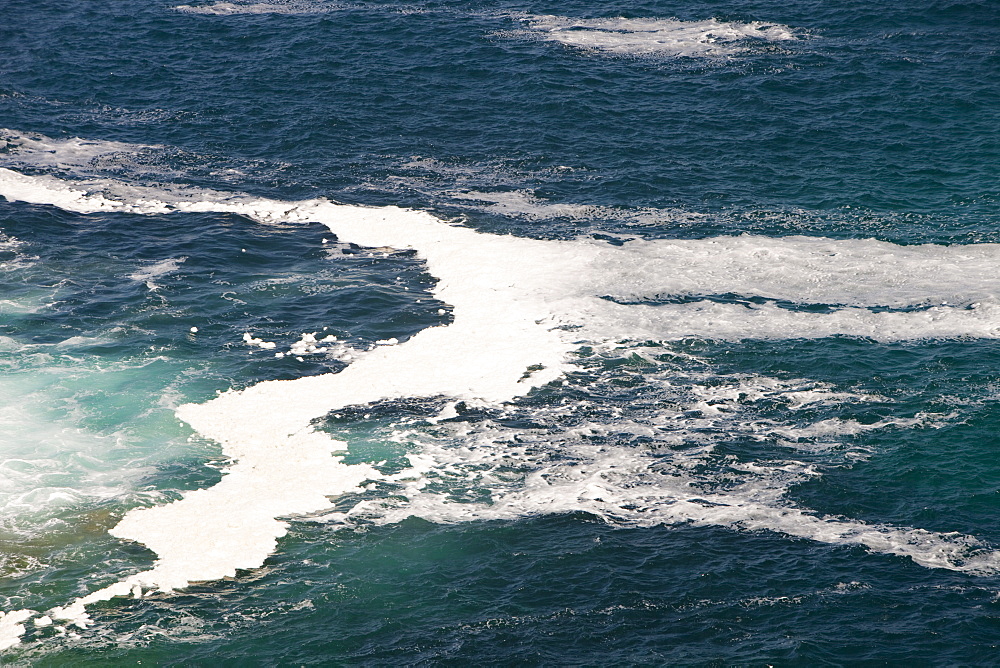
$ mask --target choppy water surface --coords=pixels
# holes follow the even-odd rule
[[[1000,359],[1000,228],[998,224],[1000,13],[988,2],[525,3],[177,2],[62,3],[9,1],[0,22],[0,612],[2,661],[28,665],[148,663],[603,665],[638,664],[992,663],[1000,627],[1000,469],[995,458]]]

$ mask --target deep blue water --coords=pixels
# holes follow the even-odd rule
[[[24,174],[166,189],[192,186],[290,201],[323,196],[339,202],[425,210],[484,232],[540,239],[702,239],[743,234],[885,241],[903,245],[1000,243],[1000,5],[986,1],[592,2],[253,3],[93,2],[2,0],[0,18],[0,165]],[[15,665],[695,665],[994,664],[1000,635],[1000,571],[927,567],[899,554],[750,527],[677,521],[638,526],[580,511],[448,524],[417,518],[344,527],[298,519],[263,567],[168,594],[98,603],[87,630],[33,627],[2,659]],[[47,204],[0,200],[0,610],[47,610],[150,566],[152,552],[106,533],[130,508],[167,502],[220,480],[218,448],[173,417],[173,407],[269,380],[339,372],[351,362],[331,355],[283,356],[243,344],[244,331],[288,349],[304,332],[325,331],[358,349],[450,322],[449,306],[428,293],[437,281],[413,252],[356,247],[319,224],[265,225],[234,213],[77,213]],[[793,462],[812,469],[786,483],[777,504],[877,526],[923,529],[977,555],[1000,548],[1000,466],[996,459],[1000,346],[994,337],[934,336],[888,341],[852,334],[811,338],[790,335],[725,341],[698,335],[661,343],[656,358],[603,356],[586,349],[567,384],[553,383],[503,409],[463,407],[455,421],[474,435],[500,429],[562,461],[558,435],[587,422],[612,426],[592,443],[674,457],[710,445],[686,470],[710,493],[734,493],[753,463]],[[462,438],[421,420],[441,406],[396,400],[325,417],[322,428],[351,443],[347,462],[399,460],[412,447],[391,438],[401,424],[452,443]],[[701,42],[675,28],[714,19],[724,26],[779,25],[791,38]],[[689,424],[672,440],[613,426],[666,413]],[[787,392],[802,390],[844,396],[801,406]],[[622,39],[616,51],[547,38]],[[659,36],[622,22],[586,23],[621,18],[658,20]],[[456,484],[455,499],[488,500],[489,484],[468,490]],[[839,306],[790,301],[781,308],[829,313]],[[532,465],[514,462],[496,474],[506,485]],[[739,293],[709,299],[752,306],[766,299]],[[565,26],[547,34],[536,22],[550,14]],[[962,295],[959,269],[941,279]],[[98,142],[73,154],[74,138]]]

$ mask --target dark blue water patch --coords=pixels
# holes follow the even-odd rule
[[[854,0],[775,2],[513,3],[421,2],[422,15],[362,2],[334,14],[209,17],[173,11],[173,2],[105,4],[9,0],[0,27],[0,117],[14,130],[167,146],[128,161],[103,160],[87,168],[125,180],[179,182],[290,199],[324,194],[346,201],[414,206],[466,217],[479,229],[555,238],[632,229],[628,214],[646,207],[708,213],[701,221],[662,221],[639,229],[643,236],[693,238],[742,232],[876,238],[907,243],[997,241],[997,25],[996,3],[931,0],[905,4]],[[617,531],[581,515],[441,528],[416,521],[351,535],[300,523],[265,568],[178,595],[98,606],[102,626],[79,645],[40,646],[12,656],[44,665],[125,663],[499,664],[992,663],[997,629],[996,580],[916,567],[906,559],[785,538],[694,527]],[[237,216],[188,214],[157,217],[58,214],[44,207],[2,204],[2,231],[24,241],[37,262],[2,274],[4,299],[53,301],[35,313],[0,312],[0,333],[32,345],[49,346],[75,335],[102,339],[68,351],[108,360],[160,355],[188,370],[179,394],[199,401],[228,386],[338,369],[337,360],[305,357],[303,363],[242,345],[244,330],[283,345],[324,326],[351,343],[406,336],[437,321],[438,304],[424,300],[430,280],[413,258],[341,251],[318,226],[267,230]],[[994,342],[957,341],[886,345],[843,337],[817,341],[671,344],[708,360],[711,373],[825,381],[836,391],[878,393],[886,400],[787,411],[780,401],[741,405],[749,420],[808,423],[833,417],[861,422],[941,414],[918,428],[890,427],[843,440],[871,454],[849,466],[832,455],[821,479],[793,488],[789,500],[822,512],[975,535],[998,544],[994,461],[996,354]],[[790,26],[801,39],[722,60],[616,57],[497,33],[520,26],[518,10],[586,18],[619,16],[778,22]],[[569,386],[544,388],[502,417],[509,428],[536,429],[535,409],[564,399],[601,402],[596,418],[624,406],[639,416],[656,406],[656,391],[623,364],[582,370]],[[52,576],[31,605],[59,604],[151,559],[107,539],[71,539]],[[625,214],[595,221],[516,218],[492,211],[468,211],[445,190],[529,190],[543,202],[603,205]],[[748,439],[713,431],[720,450],[749,460],[789,456],[779,439]],[[151,489],[200,484],[186,459],[141,481]],[[420,416],[396,406],[335,425],[359,430]],[[414,155],[480,171],[479,180],[405,167]],[[164,258],[188,258],[150,287],[127,276]],[[99,536],[111,520],[75,519]],[[93,564],[120,559],[96,575]],[[494,419],[470,412],[457,419]]]
[[[935,211],[958,202],[988,212],[978,201],[995,189],[997,83],[977,73],[994,69],[995,26],[936,6],[902,12],[883,2],[874,7],[846,1],[824,9],[811,2],[793,7],[651,4],[648,15],[692,19],[743,17],[789,24],[805,37],[782,45],[786,53],[765,53],[692,67],[689,59],[666,58],[653,62],[597,56],[530,40],[496,38],[495,31],[520,25],[503,14],[520,7],[506,3],[486,4],[471,12],[459,6],[428,4],[424,13],[398,13],[377,5],[354,5],[334,14],[207,17],[173,11],[170,2],[139,6],[81,6],[52,2],[12,5],[4,37],[10,46],[2,84],[28,98],[62,100],[75,114],[88,105],[167,111],[167,118],[137,127],[97,114],[88,122],[53,116],[51,105],[24,106],[24,98],[0,100],[6,117],[23,129],[174,146],[199,154],[297,166],[269,183],[246,182],[264,193],[298,197],[319,192],[333,195],[370,177],[364,166],[373,155],[524,159],[599,170],[599,180],[562,187],[568,200],[631,206],[678,201],[690,207],[777,205],[829,209],[848,203],[881,211]],[[596,14],[587,3],[551,8],[553,12],[586,18]],[[937,30],[927,30],[925,16],[947,17]],[[597,14],[637,13],[632,7],[604,8]]]
[[[739,351],[720,344],[709,357],[721,370],[751,372],[781,378],[804,378],[831,383],[835,391],[859,392],[883,398],[816,410],[808,406],[795,412],[803,424],[831,417],[871,424],[887,419],[918,418],[916,426],[891,426],[835,439],[869,454],[847,467],[834,459],[833,466],[822,466],[824,475],[796,486],[788,497],[803,506],[836,515],[945,532],[959,531],[1000,545],[1000,526],[995,522],[1000,501],[1000,467],[995,465],[997,407],[996,396],[1000,348],[995,341],[928,342],[885,345],[840,338],[821,341],[746,342]],[[740,454],[740,448],[728,443],[722,449]],[[772,418],[762,404],[757,415]]]
[[[427,293],[435,283],[412,253],[368,250],[335,244],[335,237],[321,225],[265,226],[234,215],[178,214],[152,217],[123,214],[74,215],[43,206],[4,203],[2,229],[39,258],[33,263],[6,276],[5,297],[17,300],[42,292],[47,301],[32,312],[0,314],[0,333],[27,344],[56,344],[77,337],[91,337],[94,341],[73,344],[82,351],[99,356],[167,357],[196,363],[208,357],[218,362],[218,390],[242,379],[290,378],[342,368],[344,363],[317,354],[303,362],[246,346],[241,339],[245,331],[268,340],[280,339],[284,351],[305,332],[332,334],[362,349],[379,339],[394,337],[403,340],[424,328],[449,321],[437,311],[446,307]],[[172,260],[174,265],[145,276],[159,263]]]
[[[821,478],[800,485],[791,496],[806,507],[819,507],[826,512],[864,519],[919,527],[941,532],[956,531],[982,539],[987,545],[1000,546],[1000,528],[996,520],[1000,505],[1000,469],[995,464],[996,441],[983,435],[994,433],[998,420],[998,410],[994,401],[966,419],[934,429],[895,430],[867,435],[859,439],[874,453],[870,460],[856,463],[852,467],[829,472]]]
[[[1000,350],[996,341],[979,339],[935,340],[893,343],[878,343],[855,337],[822,338],[785,341],[745,341],[737,343],[722,343],[693,340],[670,345],[678,351],[697,355],[707,360],[721,373],[752,373],[779,378],[805,378],[832,383],[836,386],[885,395],[895,400],[919,396],[921,400],[942,401],[938,406],[950,405],[951,400],[975,402],[990,396],[1000,366],[995,358]]]
[[[167,665],[193,662],[384,665],[622,665],[863,662],[922,661],[989,661],[1000,612],[989,580],[922,568],[901,558],[867,554],[862,549],[784,540],[768,533],[742,534],[711,527],[666,527],[641,530],[615,530],[580,514],[503,523],[442,527],[415,520],[361,534],[330,533],[324,527],[298,524],[263,571],[172,595],[102,606],[96,616],[108,639],[33,657],[36,665],[99,665],[139,661]],[[121,645],[114,640],[125,634],[135,634]]]

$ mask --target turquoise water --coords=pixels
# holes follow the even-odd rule
[[[995,456],[1000,382],[1000,227],[997,223],[1000,108],[1000,9],[989,2],[788,2],[340,3],[323,0],[83,3],[7,0],[0,9],[0,454],[0,611],[33,610],[1,656],[12,665],[439,665],[799,665],[863,663],[992,664],[1000,635],[1000,467]],[[150,580],[139,599],[120,596],[90,604],[86,629],[50,611],[153,568],[163,554],[110,532],[132,509],[164,506],[216,485],[235,462],[215,433],[177,408],[237,390],[304,386],[259,384],[351,373],[321,386],[311,425],[363,484],[331,496],[332,507],[277,513],[289,526],[261,563],[231,561],[231,577],[188,577],[175,592]],[[293,203],[317,198],[380,209],[396,223],[371,244],[365,228]],[[468,321],[480,325],[469,351],[453,340],[426,359],[408,356],[430,333],[456,331]],[[262,433],[293,406],[276,395],[271,410],[233,414],[234,427]],[[410,244],[408,211],[429,212],[455,233]],[[194,545],[197,525],[173,526],[169,542]],[[531,365],[506,366],[506,347],[529,351]],[[248,506],[282,490],[256,487]],[[527,240],[507,255],[500,237]],[[490,389],[511,373],[514,391]]]

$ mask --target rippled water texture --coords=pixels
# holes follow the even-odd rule
[[[1000,12],[989,2],[735,2],[389,3],[312,0],[86,3],[9,0],[0,9],[0,606],[0,657],[13,665],[205,664],[434,665],[798,665],[895,662],[992,664],[1000,628],[1000,469],[995,460],[1000,359],[1000,228],[997,223],[1000,105]]]

